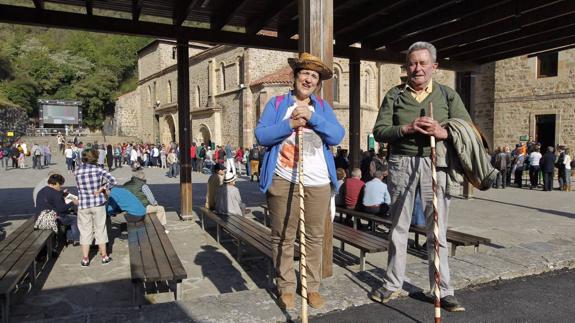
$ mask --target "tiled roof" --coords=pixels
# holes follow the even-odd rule
[[[250,86],[253,86],[269,84],[282,85],[290,85],[293,80],[293,74],[292,69],[288,66],[280,69],[270,74],[266,75],[261,78],[254,81],[250,83]]]

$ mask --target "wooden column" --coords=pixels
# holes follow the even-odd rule
[[[456,90],[460,96],[473,121],[474,117],[475,94],[474,92],[475,82],[475,75],[470,72],[456,72]],[[462,194],[464,198],[468,199],[472,199],[474,196],[474,186],[467,181],[465,181],[463,185],[463,190]]]
[[[190,145],[190,132],[191,128],[190,111],[189,84],[189,57],[188,40],[184,37],[179,37],[177,43],[177,70],[178,92],[178,131],[180,155],[180,187],[181,203],[180,216],[182,220],[188,220],[193,219],[192,206],[192,191],[191,170]]]
[[[349,159],[351,169],[360,167],[360,155],[361,139],[360,135],[361,119],[361,100],[360,95],[361,73],[361,63],[359,59],[351,58],[349,61],[349,134],[349,146],[350,150]]]
[[[298,0],[299,24],[299,52],[305,51],[320,58],[328,66],[333,67],[333,0]],[[332,276],[333,272],[332,268],[333,262],[333,228],[330,215],[326,214],[323,249],[322,274],[324,278]],[[323,82],[319,95],[333,106],[333,92],[332,81],[328,80]]]

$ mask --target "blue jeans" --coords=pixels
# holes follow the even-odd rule
[[[70,230],[67,231],[66,234],[67,241],[79,242],[80,238],[80,233],[77,224],[77,217],[76,215],[66,214],[62,214],[64,215],[60,215],[58,219],[62,224],[70,226]]]

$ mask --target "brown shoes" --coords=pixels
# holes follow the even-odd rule
[[[279,304],[282,309],[290,310],[295,308],[295,294],[293,293],[282,293],[279,298]]]
[[[308,302],[309,306],[310,306],[315,309],[319,309],[322,308],[325,304],[325,302],[321,295],[317,292],[312,292],[307,294]]]

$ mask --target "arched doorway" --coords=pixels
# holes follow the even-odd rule
[[[199,144],[203,143],[207,145],[211,143],[211,133],[209,129],[206,125],[202,124],[201,123],[199,131],[196,137],[197,138],[199,142],[198,144]]]
[[[163,144],[166,144],[170,142],[174,142],[176,141],[176,137],[175,124],[173,117],[170,115],[165,115],[163,118],[165,127],[163,127],[163,128],[161,136],[161,140]]]

